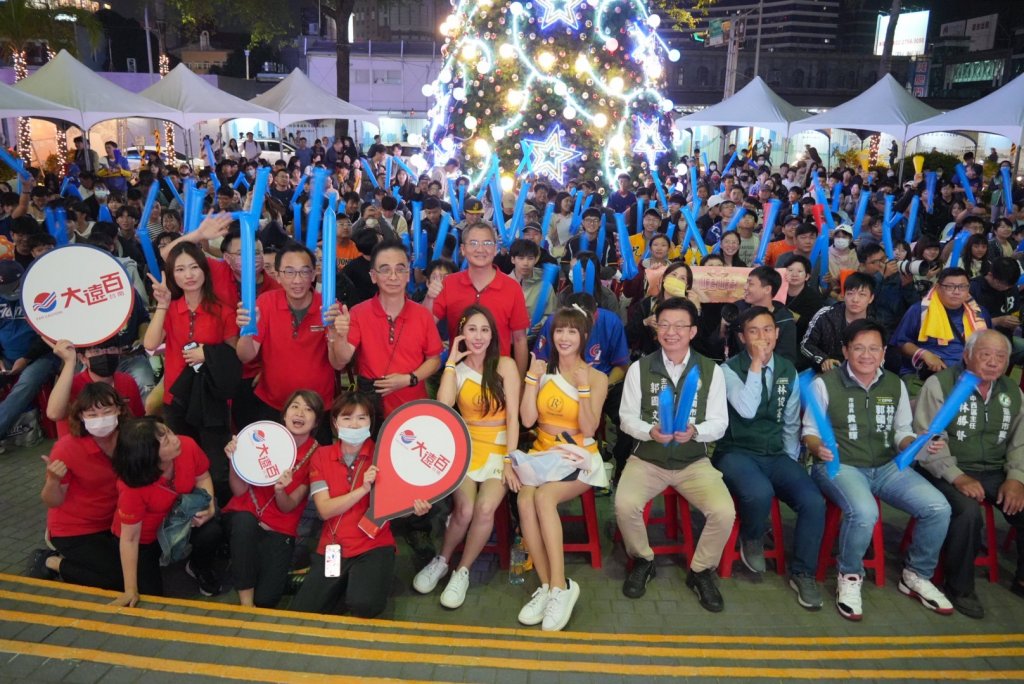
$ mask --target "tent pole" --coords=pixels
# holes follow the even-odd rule
[[[907,155],[906,145],[907,139],[907,130],[905,127],[901,148],[903,154],[900,160],[899,170],[897,175],[897,179],[898,183],[902,184],[902,176],[904,169],[905,162]]]
[[[1012,170],[1014,175],[1018,173],[1021,154],[1021,143],[1024,142],[1024,131],[1023,131],[1017,142],[1016,148],[1016,152],[1014,158]]]

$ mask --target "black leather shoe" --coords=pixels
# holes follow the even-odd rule
[[[697,594],[700,605],[705,609],[711,612],[721,612],[724,608],[724,601],[717,587],[714,576],[715,571],[712,567],[703,571],[697,572],[690,570],[685,584]]]
[[[636,558],[632,568],[623,585],[623,593],[626,597],[635,599],[641,597],[645,594],[647,583],[656,576],[655,566],[653,560],[648,560],[641,558]]]

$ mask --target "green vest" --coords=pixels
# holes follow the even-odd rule
[[[829,403],[827,412],[835,434],[841,463],[849,466],[870,468],[883,466],[892,460],[897,453],[893,431],[895,413],[901,397],[902,383],[897,375],[883,370],[882,376],[867,390],[863,389],[857,381],[850,376],[845,363],[821,376],[826,388]]]
[[[762,381],[762,394],[760,404],[752,420],[739,415],[730,402],[728,406],[729,426],[716,448],[723,451],[741,450],[761,455],[773,455],[784,454],[783,430],[785,408],[798,378],[793,364],[778,354],[774,354],[773,384],[766,392]],[[751,359],[747,351],[743,351],[724,362],[742,381],[746,380],[751,364]]]
[[[638,360],[641,386],[641,420],[655,425],[659,423],[658,406],[658,395],[662,387],[672,387],[677,402],[684,381],[690,371],[695,367],[699,368],[700,380],[696,398],[689,423],[696,424],[704,421],[708,394],[715,365],[712,360],[691,350],[688,363],[678,382],[674,385],[663,363],[662,353],[660,349]],[[707,456],[706,444],[691,440],[685,444],[671,443],[666,446],[652,440],[638,441],[633,453],[638,457],[666,469],[677,470],[682,469],[701,458]]]
[[[960,407],[958,415],[946,429],[950,451],[955,458],[960,469],[970,471],[1002,471],[1006,465],[1007,443],[1011,422],[1021,409],[1021,392],[1017,385],[1006,376],[1000,376],[993,384],[987,405],[977,390]],[[936,373],[943,396],[948,396],[964,369],[960,364]]]

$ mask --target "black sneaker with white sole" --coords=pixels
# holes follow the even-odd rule
[[[647,585],[652,578],[656,576],[655,566],[653,560],[648,560],[641,558],[635,558],[633,562],[633,566],[623,585],[623,594],[629,598],[640,598],[645,594]]]
[[[203,569],[193,568],[190,561],[185,568],[187,574],[197,580],[199,586],[199,590],[202,595],[208,597],[216,596],[222,592],[222,587],[219,575],[213,569]]]

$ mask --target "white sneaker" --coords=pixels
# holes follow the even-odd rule
[[[859,574],[839,574],[838,579],[836,605],[838,611],[844,618],[854,621],[862,620],[862,602],[861,591],[863,579]]]
[[[929,580],[921,577],[908,569],[904,569],[898,587],[900,592],[906,595],[917,599],[926,607],[941,615],[951,615],[954,611],[952,604],[940,590]]]
[[[529,602],[523,607],[518,616],[518,619],[521,624],[529,626],[534,626],[541,623],[544,617],[550,594],[548,585],[546,584],[536,590],[533,594]]]
[[[422,594],[427,594],[433,591],[438,583],[448,572],[448,566],[447,562],[444,558],[437,556],[414,577],[413,586],[416,591]]]
[[[542,631],[560,631],[565,627],[571,616],[573,608],[579,597],[580,591],[579,584],[567,578],[567,589],[551,588],[548,603],[545,610],[542,627]]]
[[[452,574],[447,585],[440,598],[440,602],[443,607],[450,609],[458,609],[464,602],[469,584],[469,568],[461,567]]]

